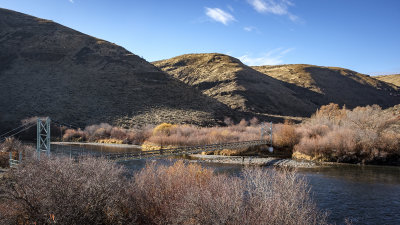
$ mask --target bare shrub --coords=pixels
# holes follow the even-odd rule
[[[292,171],[254,168],[246,168],[239,177],[218,174],[197,164],[186,164],[182,161],[177,161],[172,166],[151,163],[134,175],[130,183],[124,175],[124,170],[114,164],[103,159],[83,158],[76,162],[67,158],[57,158],[51,159],[43,157],[40,161],[36,160],[27,161],[9,172],[0,184],[0,220],[2,224],[176,224],[326,224],[325,214],[318,210],[311,199],[307,182]]]
[[[164,146],[172,145],[175,146],[200,145],[243,141],[258,140],[260,137],[260,130],[261,130],[259,126],[249,126],[248,121],[242,120],[239,124],[223,127],[198,127],[190,125],[168,125],[167,132],[159,132],[157,128],[157,132],[153,132],[152,136],[148,140],[149,142]],[[164,130],[165,125],[161,126]]]
[[[78,130],[72,129],[67,129],[64,134],[62,139],[64,140],[62,141],[86,141],[88,137],[88,134],[85,132],[79,129]]]
[[[48,224],[52,223],[67,224],[128,224],[134,220],[133,200],[128,200],[125,193],[127,186],[127,181],[123,175],[124,170],[113,163],[105,160],[89,158],[80,159],[79,163],[67,158],[54,158],[50,159],[43,157],[40,161],[36,160],[26,161],[15,169],[11,170],[6,181],[1,182],[0,214],[2,218],[2,224]],[[8,212],[8,205],[16,209]]]
[[[327,224],[327,214],[318,210],[310,195],[310,188],[306,180],[302,177],[298,176],[296,172],[285,169],[281,170],[276,170],[257,168],[246,168],[243,172],[244,191],[248,194],[245,206],[245,211],[243,221],[246,224]]]
[[[233,120],[229,117],[225,117],[224,120],[224,124],[228,126],[230,126],[234,125],[234,124]]]
[[[150,224],[172,224],[177,208],[184,203],[185,197],[192,188],[201,185],[206,185],[210,180],[212,176],[212,171],[205,169],[198,165],[192,164],[186,165],[181,161],[179,161],[172,166],[156,165],[155,163],[147,164],[143,170],[134,175],[134,183],[132,189],[132,194],[136,200],[143,222],[148,220]]]
[[[281,148],[291,148],[298,143],[300,139],[300,135],[296,130],[295,124],[291,124],[288,122],[286,120],[284,124],[279,124],[274,126],[273,138],[274,146]]]
[[[255,126],[259,125],[260,120],[259,122],[258,118],[254,117],[253,117],[249,122],[251,126]]]
[[[307,121],[302,124],[297,130],[301,135],[301,140],[294,148],[294,150],[305,154],[315,158],[322,158],[326,160],[344,162],[366,162],[385,161],[386,159],[397,160],[400,158],[400,150],[399,133],[400,117],[393,112],[383,110],[377,105],[362,107],[358,107],[352,110],[348,110],[344,108],[340,109],[338,105],[334,104],[321,107],[321,109]]]
[[[138,204],[139,221],[151,224],[326,224],[326,215],[317,209],[310,196],[310,190],[306,181],[291,171],[264,170],[259,168],[247,168],[240,177],[231,177],[226,175],[214,174],[212,170],[203,168],[198,165],[188,164],[178,161],[173,166],[158,165],[154,163],[148,165],[141,171],[135,175],[131,194]]]
[[[19,140],[12,137],[10,138],[6,138],[6,140],[2,143],[0,143],[0,167],[4,168],[9,167],[9,163],[10,155],[9,153],[12,153],[13,158],[18,159],[19,155],[19,153],[22,153],[23,158],[24,157],[33,153],[33,148],[30,146],[24,144],[20,141]]]

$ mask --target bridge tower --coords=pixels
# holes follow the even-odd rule
[[[264,140],[264,136],[269,134],[270,142],[270,148],[269,146],[268,151],[272,153],[273,151],[273,132],[272,127],[273,129],[273,124],[271,121],[268,128],[268,124],[266,123],[262,123],[261,126],[261,140]]]
[[[51,121],[49,117],[45,117],[47,118],[38,118],[37,121],[37,155],[39,159],[42,152],[46,153],[47,156],[51,155],[50,154],[50,123]]]

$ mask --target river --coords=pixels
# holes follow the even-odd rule
[[[311,187],[313,197],[320,209],[325,210],[329,212],[329,222],[339,224],[344,224],[345,217],[351,220],[353,224],[400,224],[400,167],[382,166],[375,166],[345,165],[341,164],[318,168],[298,169],[299,174],[306,177]],[[209,167],[220,173],[226,173],[232,175],[236,175],[240,173],[242,166],[213,163],[203,163],[204,166]],[[120,163],[132,171],[137,171],[145,166],[146,160],[133,160],[131,161]],[[114,152],[120,150],[101,148],[101,151]],[[158,161],[165,163],[170,163],[165,158]],[[90,151],[97,150],[91,146]],[[123,151],[133,151],[128,149],[123,149]]]

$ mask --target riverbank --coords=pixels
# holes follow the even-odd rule
[[[264,157],[242,156],[231,156],[211,155],[207,155],[195,154],[190,156],[192,162],[198,162],[203,161],[201,162],[219,163],[230,164],[243,165],[266,166],[280,167],[299,168],[315,168],[321,165],[313,161],[301,160],[287,159],[272,157]]]
[[[139,145],[123,144],[116,144],[102,143],[98,143],[74,142],[51,142],[51,144],[60,145],[65,145],[69,146],[70,145],[75,146],[73,145],[82,146],[99,146],[117,148],[126,148],[139,149],[143,148]]]

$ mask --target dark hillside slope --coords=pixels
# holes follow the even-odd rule
[[[304,100],[308,100],[319,106],[332,102],[352,108],[359,106],[377,104],[384,108],[388,108],[400,103],[400,93],[399,88],[394,85],[383,82],[367,75],[361,74],[354,71],[342,68],[332,67],[325,67],[301,64],[293,64],[289,65],[265,66],[252,67],[256,70],[263,73],[268,76],[282,81],[286,83],[286,87],[296,92],[298,96]]]
[[[176,79],[166,74],[143,59],[117,45],[84,34],[53,22],[5,9],[0,9],[0,131],[14,127],[22,119],[34,116],[48,116],[59,121],[75,123],[81,126],[102,122],[128,126],[149,123],[171,122],[178,123],[191,123],[203,125],[212,124],[223,120],[223,115],[229,115],[230,109],[222,104],[204,95]]]

